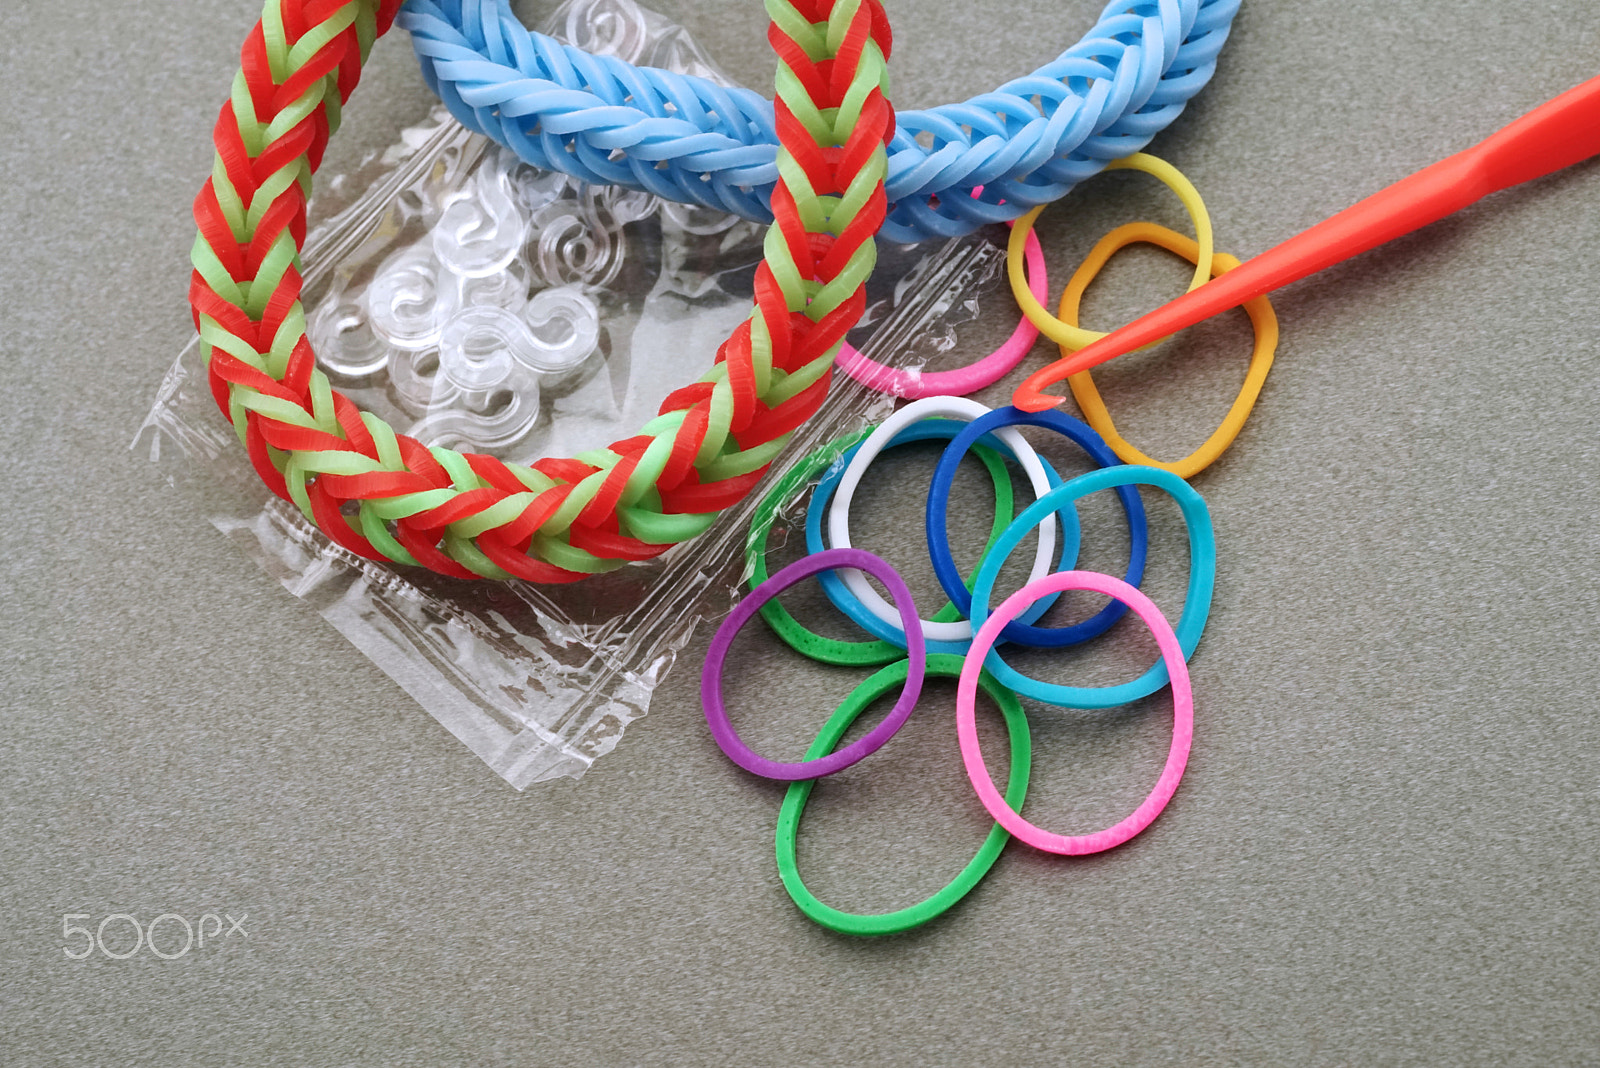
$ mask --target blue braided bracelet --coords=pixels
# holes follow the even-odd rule
[[[769,222],[777,140],[771,102],[750,91],[584,52],[523,28],[503,0],[407,0],[396,23],[410,32],[426,81],[461,123],[509,147],[534,166]],[[1209,81],[1241,0],[1113,0],[1084,39],[1038,71],[961,104],[897,113],[886,187],[892,208],[880,234],[897,242],[958,236],[1060,198],[1110,161],[1137,152],[1181,113],[1187,101]]]

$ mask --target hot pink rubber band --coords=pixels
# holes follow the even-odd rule
[[[1115,577],[1091,572],[1057,572],[1029,584],[1003,602],[977,631],[958,682],[956,709],[958,741],[968,776],[985,808],[1011,835],[1036,848],[1057,854],[1082,855],[1110,849],[1134,837],[1152,822],[1173,796],[1185,768],[1193,736],[1193,707],[1190,681],[1181,647],[1172,628],[1155,604],[1136,588]],[[1153,790],[1129,816],[1113,826],[1091,834],[1068,836],[1051,833],[1025,820],[1007,804],[993,784],[981,753],[975,725],[975,694],[983,662],[1001,629],[1036,600],[1050,594],[1068,590],[1091,590],[1125,602],[1150,628],[1170,674],[1174,708],[1173,737],[1166,764]]]
[[[992,384],[1010,371],[1028,354],[1038,337],[1039,329],[1024,315],[1008,340],[989,355],[962,368],[936,372],[923,372],[890,367],[866,357],[846,342],[836,356],[835,365],[852,378],[871,388],[910,399],[938,396],[964,396]],[[1030,290],[1042,304],[1048,290],[1046,264],[1036,233],[1029,231],[1025,246],[1027,276]]]

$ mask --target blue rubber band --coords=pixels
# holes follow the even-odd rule
[[[904,629],[882,619],[868,609],[832,570],[819,574],[820,586],[834,606],[875,637],[905,649],[906,641]],[[816,553],[825,550],[822,521],[828,505],[848,466],[860,447],[859,442],[852,446],[833,463],[814,489],[808,505],[805,528],[807,553]],[[952,440],[968,424],[957,420],[930,419],[911,424],[890,440],[885,449],[924,440]],[[1076,560],[1080,544],[1080,525],[1075,505],[1066,505],[1061,509],[1061,548],[1057,570],[1070,570]],[[927,652],[964,655],[970,646],[970,640],[959,642],[925,639]],[[1057,593],[1036,602],[1019,618],[1026,623],[1033,623],[1059,598]],[[1063,484],[1059,475],[1044,458],[1039,457],[1051,489]],[[978,443],[1009,455],[1010,448],[993,436],[984,435]]]
[[[936,576],[951,601],[970,618],[974,594],[969,593],[950,553],[946,515],[952,483],[961,458],[981,436],[997,429],[1022,425],[1054,430],[1076,443],[1102,468],[1122,466],[1122,462],[1091,427],[1054,409],[1030,414],[1012,406],[996,410],[966,425],[947,447],[935,471],[927,500],[926,533],[930,556]],[[1021,645],[1042,648],[1058,648],[1088,640],[1104,632],[1127,612],[1127,605],[1114,600],[1089,619],[1067,627],[1054,628],[1036,627],[1020,618],[1005,625],[1000,637]],[[1125,485],[1117,490],[1127,518],[1131,548],[1125,581],[1136,588],[1142,580],[1149,542],[1144,507],[1136,489]],[[1005,559],[992,552],[985,560]],[[1032,515],[1037,501],[1022,514]],[[980,621],[973,619],[975,631]],[[1046,496],[1055,498],[1057,490]]]
[[[1192,656],[1206,625],[1213,593],[1216,562],[1214,533],[1207,506],[1200,494],[1174,473],[1152,467],[1125,465],[1088,472],[1058,487],[1026,508],[998,539],[974,578],[971,611],[975,631],[988,616],[994,583],[1005,560],[1034,526],[1064,505],[1099,490],[1116,487],[1119,492],[1139,484],[1163,489],[1179,503],[1190,538],[1190,577],[1183,612],[1174,630],[1186,661]],[[1083,709],[1102,709],[1121,705],[1152,694],[1170,681],[1167,666],[1161,659],[1141,677],[1127,683],[1102,687],[1076,687],[1040,682],[1016,672],[991,650],[983,665],[1003,684],[1019,694],[1052,705]]]
[[[460,122],[510,148],[534,166],[769,222],[777,143],[771,102],[751,91],[587,53],[525,29],[510,11],[508,0],[407,0],[395,23],[410,32],[425,80]],[[966,234],[987,223],[1006,221],[1061,197],[1110,161],[1143,149],[1211,78],[1241,0],[1113,0],[1083,39],[1045,67],[963,103],[897,113],[886,184],[891,209],[880,236],[901,243]]]

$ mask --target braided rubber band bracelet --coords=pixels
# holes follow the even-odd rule
[[[824,572],[818,581],[831,603],[863,629],[894,649],[896,657],[904,652],[906,639],[897,619],[883,620],[856,596],[836,572]],[[807,551],[815,553],[826,549],[821,522],[838,485],[862,446],[856,445],[847,450],[814,488],[807,510],[805,531]],[[998,450],[1011,451],[1005,443],[987,436],[983,441],[992,442],[993,450],[981,445],[973,448],[988,468],[996,489],[995,520],[983,552],[990,551],[999,535],[1011,523],[1012,501],[1011,477]],[[963,655],[970,644],[970,627],[955,604],[950,602],[923,625],[927,651]],[[898,431],[888,443],[886,449],[921,440],[951,440],[965,427],[962,422],[934,419],[911,424]],[[1080,536],[1076,508],[1065,508],[1059,517],[1065,527],[1056,570],[1068,569],[1076,559]],[[1049,463],[1029,450],[1020,461],[1027,472],[1034,461],[1043,471],[1045,484],[1038,496],[1063,482]],[[954,640],[935,639],[930,632],[960,620],[962,628],[950,628],[953,633],[967,632],[967,637]],[[1044,598],[1025,613],[1025,622],[1032,622],[1049,609],[1055,598]],[[1035,578],[1051,571],[1047,558],[1041,568],[1036,557]]]
[[[267,0],[261,20],[245,42],[232,93],[216,124],[214,170],[195,203],[197,234],[190,296],[214,395],[264,481],[345,549],[363,557],[425,566],[450,576],[566,582],[653,556],[707,528],[721,511],[750,492],[793,430],[813,413],[827,394],[834,351],[864,308],[863,284],[875,261],[873,237],[887,208],[882,186],[894,114],[883,96],[889,29],[876,0],[771,0],[778,22],[769,36],[781,54],[776,128],[782,141],[764,261],[755,274],[755,310],[718,352],[715,366],[699,381],[674,392],[639,434],[573,459],[545,459],[523,468],[485,456],[424,447],[332,390],[306,338],[299,258],[311,179],[373,41],[389,27],[398,0]]]
[[[856,491],[866,470],[882,451],[903,429],[925,419],[940,417],[972,422],[991,414],[991,410],[978,402],[961,397],[931,397],[915,401],[895,412],[858,445],[843,473],[828,510],[828,542],[835,549],[852,546],[848,514]],[[1049,480],[1032,446],[1014,429],[1005,427],[995,435],[1020,462],[1037,497],[1044,497],[1050,490]],[[850,595],[878,619],[892,624],[895,612],[860,574],[844,570],[839,576]],[[1055,555],[1056,525],[1052,518],[1041,522],[1030,581],[1050,572]],[[967,643],[972,638],[972,626],[965,618],[952,622],[922,621],[924,639],[947,643]],[[953,595],[950,600],[964,613],[967,607]],[[950,477],[954,476],[954,464],[950,465]]]
[[[768,102],[747,90],[589,54],[523,28],[504,0],[408,0],[399,23],[410,32],[425,79],[460,122],[508,147],[533,166],[568,173],[593,183],[621,185],[759,220],[767,218],[768,187],[778,178],[773,153],[778,138]],[[888,195],[893,206],[881,236],[896,243],[957,236],[1059,198],[1111,161],[1138,151],[1181,113],[1187,101],[1209,82],[1240,0],[1112,0],[1085,38],[1036,72],[960,104],[903,112],[888,153]],[[779,11],[778,32],[797,40],[795,17]],[[982,200],[969,197],[974,186],[987,186]]]
[[[1088,369],[1066,378],[1085,420],[1104,438],[1110,448],[1127,463],[1162,468],[1187,479],[1208,467],[1233,443],[1251,413],[1273,363],[1279,335],[1278,321],[1268,297],[1260,296],[1241,305],[1251,320],[1255,341],[1245,380],[1221,424],[1201,446],[1184,458],[1170,463],[1153,459],[1121,437]],[[1200,249],[1193,239],[1152,223],[1132,223],[1111,231],[1093,248],[1063,290],[1058,311],[1059,319],[1070,325],[1076,324],[1081,298],[1088,285],[1116,252],[1134,243],[1153,244],[1197,264]],[[1212,278],[1238,267],[1241,261],[1223,252],[1212,256]],[[1069,356],[1073,350],[1062,344],[1062,356]]]
[[[1008,598],[980,628],[958,682],[956,705],[958,741],[968,776],[985,808],[1007,832],[1035,848],[1058,854],[1083,855],[1110,849],[1137,835],[1157,817],[1174,794],[1186,766],[1193,736],[1193,701],[1184,652],[1171,626],[1153,603],[1137,589],[1113,577],[1091,572],[1072,571],[1056,573],[1029,585]],[[1069,590],[1086,590],[1106,594],[1129,606],[1149,627],[1170,675],[1174,709],[1173,735],[1167,759],[1153,790],[1131,814],[1111,827],[1090,834],[1065,836],[1041,829],[1020,816],[1017,805],[996,791],[982,756],[975,724],[975,695],[987,650],[1006,622],[1017,616],[1033,598]]]
[[[1103,489],[1114,488],[1119,492],[1136,492],[1132,487],[1145,484],[1163,490],[1177,502],[1186,525],[1190,551],[1188,587],[1176,631],[1182,661],[1187,661],[1197,646],[1207,621],[1214,587],[1216,556],[1214,533],[1207,506],[1200,494],[1174,473],[1155,468],[1121,465],[1079,475],[1032,504],[1013,522],[980,565],[973,582],[969,612],[974,626],[981,628],[989,616],[988,607],[1001,565],[1034,523],[1071,502]],[[1024,676],[1004,662],[991,639],[986,645],[985,666],[1001,683],[1021,695],[1052,705],[1081,709],[1103,709],[1125,704],[1154,693],[1169,681],[1166,657],[1136,679],[1114,686],[1078,687],[1047,683]],[[1108,608],[1125,608],[1129,602],[1119,594]],[[1019,625],[1008,621],[1005,628]]]
[[[1061,412],[1028,413],[1009,407],[993,411],[971,422],[947,447],[936,468],[927,499],[926,534],[933,570],[949,598],[969,617],[974,628],[982,621],[972,613],[979,596],[975,583],[970,594],[956,566],[950,549],[946,514],[955,470],[966,450],[985,434],[1005,428],[1032,426],[1055,431],[1080,446],[1101,468],[1121,468],[1121,463],[1091,428]],[[1019,620],[1008,623],[1002,634],[1007,641],[1036,648],[1058,648],[1086,641],[1108,630],[1126,611],[1126,605],[1115,601],[1088,619],[1068,627],[1046,628]],[[1127,520],[1130,544],[1126,581],[1136,586],[1142,579],[1148,548],[1148,533],[1144,506],[1136,490],[1122,486],[1117,492]],[[991,573],[981,601],[986,605],[999,569],[1028,528],[1019,528],[1020,515],[980,564],[978,574]],[[1053,500],[1055,511],[1076,498],[1064,497],[1060,486],[1036,500],[1021,515],[1034,516],[1041,500]],[[1064,485],[1075,485],[1081,478]]]
[[[951,882],[923,902],[883,914],[847,913],[823,903],[806,886],[798,871],[797,842],[799,823],[816,782],[810,780],[792,783],[785,794],[776,827],[776,855],[781,881],[797,907],[814,922],[841,933],[862,936],[891,934],[917,927],[943,914],[963,898],[990,870],[1011,836],[998,822],[991,828],[974,857]],[[1031,743],[1027,720],[1019,700],[986,673],[979,671],[977,683],[995,701],[1004,718],[1010,742],[1010,765],[1004,801],[1011,810],[1020,810],[1026,794],[1031,760]],[[903,659],[874,674],[857,687],[826,722],[806,756],[814,759],[830,752],[853,722],[876,700],[905,678],[909,663]],[[961,657],[944,654],[929,654],[926,669],[928,676],[959,677],[965,663]]]
[[[869,756],[889,740],[914,710],[923,684],[926,657],[912,597],[902,578],[888,563],[866,551],[855,549],[833,549],[803,558],[779,571],[737,604],[719,626],[708,649],[701,676],[702,707],[713,738],[734,763],[755,774],[782,781],[814,778],[837,772]],[[863,737],[843,749],[797,762],[778,762],[759,755],[744,743],[730,722],[722,688],[722,671],[735,637],[763,603],[802,580],[828,568],[849,567],[862,570],[882,581],[900,606],[904,625],[908,632],[908,671],[900,698],[887,716]]]

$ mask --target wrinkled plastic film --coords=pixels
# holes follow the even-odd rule
[[[735,217],[535,170],[437,110],[389,150],[329,184],[314,204],[303,264],[308,333],[334,386],[419,441],[523,461],[603,446],[642,427],[670,391],[698,377],[723,338],[747,315],[763,228]],[[657,558],[568,586],[463,581],[363,560],[338,547],[260,486],[211,398],[197,345],[191,342],[170,370],[135,444],[196,497],[207,517],[289,590],[312,606],[512,786],[583,773],[648,706],[654,689],[699,623],[729,610],[742,577],[745,529],[768,484],[725,512],[708,531]],[[884,250],[853,345],[882,363],[913,368],[954,345],[954,326],[975,313],[975,294],[998,279],[1004,253],[982,237]],[[572,0],[553,13],[547,29],[585,47],[708,77],[721,75],[680,28],[626,0]],[[769,484],[800,456],[887,415],[894,401],[840,375],[820,412],[796,432],[772,468]]]

